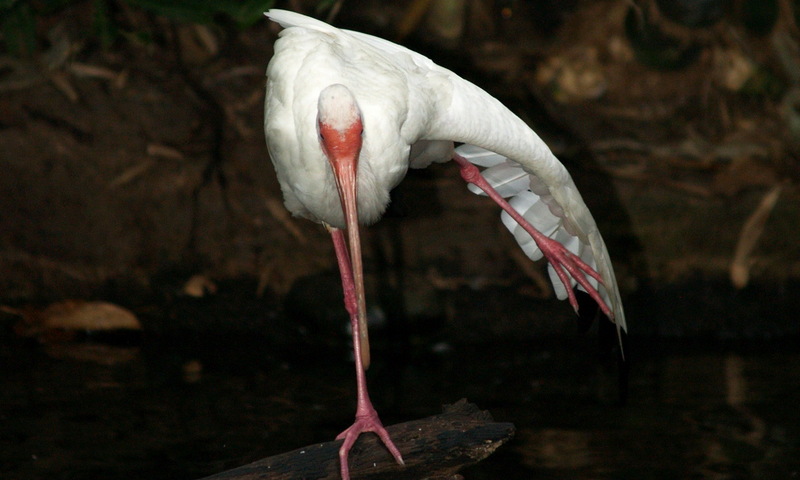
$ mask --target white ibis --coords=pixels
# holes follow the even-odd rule
[[[389,203],[390,192],[404,177],[408,168],[421,168],[453,158],[473,192],[490,196],[504,211],[502,219],[530,259],[548,258],[551,279],[558,298],[568,298],[575,311],[578,307],[573,287],[584,290],[595,300],[604,314],[615,323],[618,333],[626,328],[619,291],[606,247],[591,214],[567,171],[532,129],[488,93],[423,56],[391,42],[362,33],[338,29],[320,21],[296,13],[272,9],[266,16],[283,26],[267,71],[267,88],[265,106],[265,130],[268,147],[284,197],[285,205],[293,214],[324,224],[332,236],[343,285],[345,305],[352,325],[357,381],[357,406],[354,424],[336,438],[344,440],[339,452],[342,479],[349,480],[348,452],[361,432],[375,432],[400,464],[403,458],[385,430],[369,398],[364,371],[370,363],[359,227],[378,221]],[[464,144],[454,149],[454,141]]]

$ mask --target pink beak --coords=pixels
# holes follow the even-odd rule
[[[367,325],[363,270],[358,220],[357,195],[357,180],[358,162],[362,144],[362,132],[363,128],[360,115],[348,125],[343,128],[335,128],[322,120],[318,121],[322,148],[328,159],[333,171],[343,211],[348,238],[349,250],[358,309],[358,319],[361,361],[364,369],[368,368],[370,361],[370,352]]]

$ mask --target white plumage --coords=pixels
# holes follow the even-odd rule
[[[418,168],[452,159],[453,142],[466,143],[455,150],[476,165],[487,168],[482,175],[543,234],[557,240],[599,272],[604,282],[598,289],[614,314],[614,322],[625,330],[625,317],[609,255],[594,220],[565,168],[536,134],[525,123],[488,93],[425,57],[402,46],[362,33],[338,29],[315,19],[289,11],[270,10],[268,17],[285,27],[275,45],[275,54],[269,65],[265,123],[266,136],[288,209],[295,214],[344,228],[341,206],[328,163],[320,150],[315,124],[318,93],[330,84],[341,83],[352,89],[364,114],[364,144],[359,165],[358,205],[361,224],[376,222],[388,204],[390,190],[401,181],[408,167]],[[535,242],[505,212],[501,218],[525,252],[533,261],[543,257]],[[550,268],[558,298],[565,299],[567,290]],[[414,151],[419,142],[427,141],[424,147]],[[470,186],[471,192],[482,193],[476,187]]]
[[[594,297],[619,329],[626,329],[624,313],[610,258],[597,226],[567,170],[534,131],[497,100],[478,87],[419,54],[385,40],[357,32],[341,30],[314,19],[288,11],[269,10],[269,18],[285,27],[276,43],[268,69],[265,123],[267,143],[287,207],[292,213],[328,225],[335,244],[345,291],[345,301],[353,323],[357,363],[359,399],[355,425],[342,434],[342,476],[347,478],[347,452],[360,431],[376,431],[398,461],[402,461],[369,402],[360,357],[367,366],[368,356],[358,223],[367,225],[379,219],[389,202],[389,193],[404,177],[408,168],[420,168],[455,158],[465,179],[483,186],[469,185],[470,190],[481,195],[485,189],[502,207],[506,198],[516,220],[505,210],[500,217],[528,257],[535,261],[546,255],[555,292],[560,299],[568,298],[578,308],[571,290],[576,285]],[[340,230],[347,227],[349,248]],[[484,169],[478,176],[474,165]],[[454,141],[464,144],[454,149]]]

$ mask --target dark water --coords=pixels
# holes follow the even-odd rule
[[[518,430],[516,438],[478,466],[464,472],[467,479],[788,479],[800,476],[800,352],[792,345],[689,346],[633,339],[630,397],[627,406],[616,405],[613,374],[595,366],[591,339],[581,338],[550,342],[456,345],[434,354],[428,345],[413,346],[401,364],[387,362],[378,348],[370,377],[373,399],[386,425],[439,413],[441,405],[463,397],[492,412],[496,420],[513,422]],[[354,396],[352,364],[343,356],[282,360],[233,342],[194,350],[177,348],[175,342],[147,341],[131,350],[127,362],[119,350],[100,351],[100,358],[114,365],[52,356],[74,356],[74,352],[45,351],[44,347],[9,339],[3,347],[0,386],[0,479],[193,479],[316,442],[330,440],[352,421]]]

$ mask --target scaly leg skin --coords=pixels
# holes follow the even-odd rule
[[[376,433],[397,462],[402,465],[404,462],[400,453],[382,424],[370,400],[367,389],[365,374],[362,361],[358,316],[358,309],[350,257],[347,250],[346,241],[343,231],[332,227],[328,227],[332,237],[339,267],[343,286],[345,307],[349,314],[352,330],[357,381],[357,405],[355,423],[336,437],[337,440],[345,439],[339,451],[340,468],[342,480],[349,480],[348,453],[361,433],[368,432]]]
[[[474,184],[483,191],[514,219],[517,223],[531,235],[539,248],[553,267],[557,275],[565,286],[568,293],[570,303],[575,311],[578,312],[578,304],[567,273],[573,277],[586,291],[609,319],[613,320],[614,314],[603,300],[598,291],[591,285],[586,277],[587,274],[603,285],[602,277],[592,268],[558,242],[547,237],[537,230],[502,197],[484,178],[477,167],[456,153],[453,160],[459,165],[461,176],[466,182]]]

